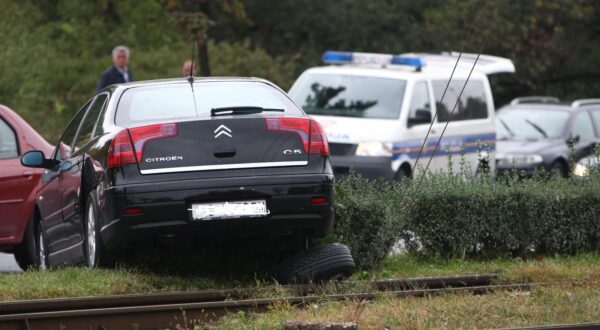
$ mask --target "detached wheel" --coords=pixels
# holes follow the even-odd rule
[[[102,265],[106,265],[110,264],[109,259],[100,237],[99,232],[97,197],[95,191],[91,191],[88,196],[86,204],[84,221],[85,241],[85,248],[87,264],[88,268],[94,268]]]
[[[283,262],[278,268],[275,277],[280,283],[304,283],[343,279],[351,275],[356,268],[355,263],[348,247],[341,244],[330,244],[319,246],[299,254]]]

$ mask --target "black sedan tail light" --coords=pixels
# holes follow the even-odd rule
[[[129,164],[137,164],[142,158],[144,144],[151,140],[176,136],[178,132],[177,123],[165,123],[131,128],[125,129],[116,135],[108,151],[108,168],[117,167]]]

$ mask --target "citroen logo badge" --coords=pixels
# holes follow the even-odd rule
[[[231,138],[232,137],[231,133],[232,133],[231,129],[224,125],[221,125],[214,131],[215,135],[215,139],[221,136],[221,135],[225,135]]]

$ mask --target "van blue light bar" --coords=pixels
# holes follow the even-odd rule
[[[326,51],[322,57],[322,61],[326,63],[334,64],[347,63],[352,63],[353,58],[353,54],[349,52],[330,51]]]
[[[412,66],[418,68],[419,68],[423,67],[425,63],[424,62],[421,58],[417,57],[403,56],[399,55],[395,55],[392,59],[391,63],[397,65],[403,65]]]
[[[418,71],[425,64],[421,58],[412,56],[393,55],[385,54],[368,53],[350,52],[328,51],[323,54],[322,58],[323,62],[330,64],[365,64],[394,65],[399,65],[415,67]]]

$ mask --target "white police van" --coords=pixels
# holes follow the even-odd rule
[[[383,177],[389,180],[398,179],[403,176],[413,176],[416,159],[430,126],[432,119],[436,117],[416,170],[424,167],[432,156],[430,170],[448,169],[448,153],[459,156],[463,154],[474,175],[480,168],[482,159],[487,159],[493,174],[495,139],[494,103],[487,75],[495,73],[514,73],[515,67],[510,59],[481,54],[459,101],[459,96],[477,55],[462,53],[446,95],[441,99],[458,57],[458,53],[392,55],[327,51],[323,56],[323,61],[331,65],[307,69],[296,81],[289,92],[290,97],[322,125],[328,135],[332,165],[336,174],[347,174],[351,168],[367,177]],[[449,125],[444,133],[437,151],[433,152],[448,121]],[[453,169],[460,170],[460,161],[454,156]],[[450,114],[458,100],[455,112]],[[488,154],[482,157],[482,150]]]

